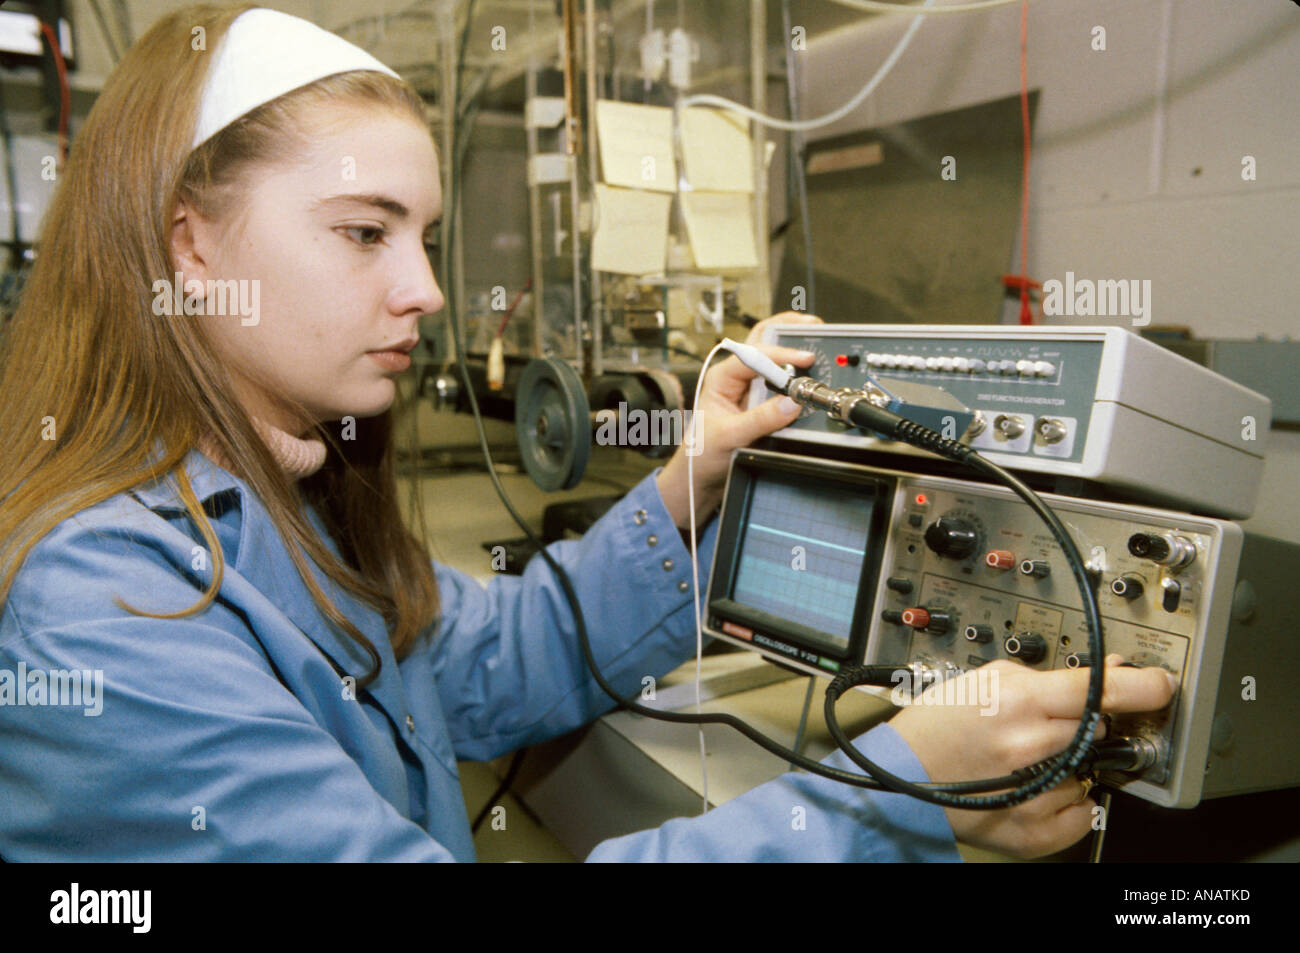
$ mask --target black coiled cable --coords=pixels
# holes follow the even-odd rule
[[[1084,710],[1079,727],[1067,748],[1059,755],[1017,772],[1018,781],[1014,790],[983,797],[955,794],[907,781],[888,772],[855,749],[835,718],[835,703],[847,686],[848,679],[831,683],[840,692],[834,695],[829,686],[826,694],[825,713],[828,729],[839,747],[857,765],[877,779],[888,789],[939,805],[964,809],[998,809],[1022,803],[1074,776],[1089,754],[1091,737],[1101,717],[1100,706],[1104,666],[1104,648],[1099,606],[1082,558],[1063,524],[1033,491],[1012,474],[966,447],[914,422],[863,400],[857,401],[849,410],[850,421],[859,428],[900,440],[954,460],[1004,483],[1026,502],[1049,529],[1062,550],[1083,599],[1083,612],[1089,636],[1090,676]],[[873,674],[864,668],[859,674],[865,678]]]
[[[724,713],[694,714],[662,711],[644,706],[633,699],[637,696],[622,697],[602,673],[594,657],[580,602],[567,573],[542,544],[510,501],[495,470],[468,366],[458,322],[452,315],[450,321],[456,357],[474,419],[489,478],[504,506],[557,578],[572,612],[579,643],[585,661],[599,687],[622,708],[654,719],[672,723],[697,725],[718,724],[729,726],[774,755],[813,774],[860,788],[883,791],[890,789],[873,778],[830,767],[785,747],[737,717]],[[1018,785],[1022,779],[1014,774],[998,778],[960,782],[933,783],[915,786],[929,792],[968,793],[1003,790]]]

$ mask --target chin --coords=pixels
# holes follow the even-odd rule
[[[395,382],[391,380],[383,380],[373,388],[368,388],[364,399],[359,399],[353,404],[350,413],[354,416],[362,418],[376,416],[388,410],[395,402],[397,391]]]
[[[395,401],[395,387],[391,384],[372,387],[353,395],[353,399],[337,404],[333,408],[323,419],[339,421],[347,417],[362,419],[378,416],[388,410]],[[387,395],[381,392],[387,390]]]

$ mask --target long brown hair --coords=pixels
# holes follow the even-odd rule
[[[153,280],[172,277],[171,224],[179,196],[214,220],[238,207],[242,176],[256,163],[275,162],[304,141],[303,111],[348,101],[386,107],[425,123],[422,100],[410,85],[378,72],[351,72],[325,78],[261,106],[190,151],[210,56],[234,18],[255,4],[201,5],[180,9],[157,22],[127,53],[108,80],[75,141],[39,236],[39,252],[18,309],[0,345],[0,608],[30,549],[55,526],[77,512],[164,474],[172,475],[188,513],[201,532],[214,562],[212,582],[195,605],[165,614],[139,610],[117,598],[119,608],[151,618],[181,618],[201,611],[214,599],[221,585],[223,562],[219,541],[180,464],[204,433],[212,434],[237,472],[265,506],[321,612],[366,651],[372,663],[361,684],[377,676],[380,657],[366,636],[335,607],[307,569],[304,551],[326,575],[380,611],[399,659],[438,615],[439,602],[422,512],[412,507],[420,539],[407,528],[398,505],[394,471],[394,421],[403,401],[378,416],[355,420],[355,439],[336,439],[329,424],[314,427],[329,450],[322,470],[294,485],[254,428],[216,351],[192,319],[154,314]],[[303,514],[303,501],[314,504],[344,559],[336,560]]]

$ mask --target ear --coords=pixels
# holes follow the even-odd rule
[[[184,284],[194,279],[204,283],[210,277],[211,259],[214,248],[211,243],[214,232],[211,226],[185,198],[181,196],[177,203],[171,226],[170,243],[171,258],[174,269],[182,274]]]

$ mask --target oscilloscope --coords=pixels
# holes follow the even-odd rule
[[[1296,603],[1295,593],[1271,578],[1266,619],[1242,609],[1265,600],[1238,571],[1246,563],[1257,573],[1280,542],[1247,534],[1222,515],[1252,510],[1262,452],[1232,440],[1229,418],[1252,414],[1268,420],[1268,400],[1199,368],[1181,377],[1178,363],[1134,361],[1146,353],[1123,329],[949,328],[932,337],[922,328],[798,325],[769,328],[769,341],[815,350],[820,356],[808,375],[840,387],[861,387],[854,375],[888,385],[887,369],[936,377],[960,401],[1064,399],[1064,407],[1005,412],[1023,417],[1026,439],[990,408],[962,439],[973,446],[990,427],[1001,428],[986,456],[1031,474],[1088,478],[1064,485],[1101,487],[1094,496],[1040,493],[1067,528],[1084,561],[1101,612],[1106,652],[1122,654],[1128,664],[1161,667],[1180,682],[1173,702],[1163,712],[1114,717],[1113,733],[1139,740],[1149,754],[1140,771],[1104,776],[1108,783],[1160,806],[1188,808],[1210,797],[1300,784],[1297,758],[1258,758],[1259,745],[1275,735],[1276,718],[1296,717],[1297,691],[1287,689],[1268,706],[1234,705],[1243,672],[1297,668],[1283,648],[1289,637],[1281,605]],[[1009,489],[926,466],[926,455],[811,413],[758,447],[735,452],[719,519],[718,540],[704,604],[705,633],[804,672],[832,677],[849,665],[921,666],[946,678],[1006,658],[1040,670],[1086,667],[1091,663],[1081,595],[1058,543],[1030,507]],[[1194,393],[1220,404],[1211,414],[1215,432],[1187,432],[1176,395]],[[955,363],[962,353],[1022,352],[1022,368],[981,365]],[[1171,483],[1128,492],[1145,467],[1179,475]],[[1115,424],[1139,416],[1146,460]],[[1114,379],[1115,374],[1140,375],[1144,366],[1174,375],[1139,386]],[[1239,467],[1216,476],[1198,455],[1205,448]],[[1161,508],[1152,500],[1179,501],[1197,513]],[[1070,431],[1066,451],[1047,420]],[[1063,386],[1051,391],[1031,386],[1050,379]],[[768,396],[757,381],[750,405]]]

